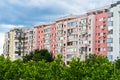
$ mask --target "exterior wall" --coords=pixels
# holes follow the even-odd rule
[[[88,43],[88,19],[87,15],[82,15],[84,16],[80,16],[78,19],[78,25],[79,25],[78,29],[78,33],[77,33],[79,38],[78,41],[78,47],[79,53],[78,56],[79,54],[78,58],[79,56],[81,60],[85,60],[86,57],[88,52],[87,53]]]
[[[66,27],[64,27],[65,22],[61,21],[60,22],[56,22],[56,47],[55,51],[56,55],[55,56],[59,55],[57,54],[61,54],[64,56],[65,58],[65,55],[63,55],[64,54],[66,53],[63,53],[62,49],[63,47],[63,43],[64,45],[63,40],[63,26],[66,31]],[[68,35],[64,34],[65,39],[66,37]],[[66,42],[66,39],[65,40],[64,38],[64,42]]]
[[[105,56],[107,56],[107,38],[108,28],[107,23],[108,25],[108,12],[104,12],[96,14],[96,19],[95,23],[96,21],[95,28],[95,53],[97,54],[101,54]]]
[[[55,56],[55,52],[56,40],[56,28],[55,23],[51,23],[49,24],[45,24],[36,26],[34,29],[36,32],[34,33],[36,33],[34,37],[35,37],[36,40],[33,41],[35,41],[34,44],[36,45],[36,49],[47,49],[52,53],[53,57]]]
[[[36,50],[38,48],[37,45],[37,40],[38,36],[37,38],[38,31],[37,27],[34,27],[33,30],[33,50]]]
[[[9,51],[10,39],[9,40],[10,36],[8,32],[6,34],[5,32],[5,37],[4,42],[5,40],[3,48],[3,55],[6,57],[10,56],[9,55]]]
[[[66,63],[64,64],[69,64],[69,60],[70,62],[71,58],[76,57],[74,58],[79,57],[82,59],[80,60],[85,60],[85,56],[87,55],[87,45],[88,47],[87,42],[88,44],[87,38],[88,26],[87,19],[87,15],[81,15],[83,16],[73,17],[71,18],[67,17],[63,19],[56,21],[56,26],[57,28],[56,33],[57,31],[56,36],[56,43],[57,41],[56,48],[56,53],[58,54],[62,54],[64,62]]]
[[[53,56],[54,57],[55,57],[55,53],[56,43],[56,24],[54,23],[49,26],[51,26],[51,30],[50,35],[51,33],[50,40],[50,50]]]
[[[9,49],[10,53],[9,51],[9,56],[11,60],[14,60],[14,54],[15,53],[14,46],[15,48],[14,44],[15,46],[14,41],[14,32],[10,32],[10,44]]]
[[[108,48],[108,59],[111,61],[113,61],[117,59],[118,58],[120,58],[120,2],[119,2],[115,4],[112,4],[110,9],[109,10],[110,15],[109,13],[109,17],[108,21],[109,19],[108,24],[108,33],[109,31],[108,36],[107,42],[108,40],[108,46],[107,44]]]
[[[87,50],[88,54],[95,54],[95,22],[96,18],[95,20],[95,14],[91,14],[89,15],[88,16],[88,25],[89,23],[88,30],[88,49]]]
[[[66,63],[64,64],[69,64],[69,61],[72,59],[70,58],[76,57],[74,58],[79,57],[80,57],[81,52],[79,50],[80,46],[79,48],[79,18],[76,18],[76,16],[70,17],[68,16],[60,20],[56,21],[56,44],[57,42],[56,47],[56,55],[58,54],[62,54],[64,62]],[[71,14],[70,16],[72,16]]]
[[[19,58],[23,58],[21,57],[24,56],[24,28],[16,28],[11,30],[9,30],[11,31],[6,34],[9,34],[9,37],[4,36],[6,37],[5,40],[5,41],[9,43],[5,43],[4,47],[5,46],[8,46],[8,50],[10,51],[6,51],[4,54],[5,56],[10,58],[11,60],[15,60]],[[6,54],[8,55],[5,55]]]
[[[29,29],[26,29],[24,33],[25,35],[25,53],[24,54],[26,55],[33,51],[33,28]]]

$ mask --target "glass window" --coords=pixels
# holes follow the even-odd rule
[[[58,43],[57,46],[62,46],[62,44],[60,43]]]
[[[113,21],[109,21],[108,24],[108,26],[113,26]]]
[[[108,31],[108,34],[113,34],[113,29],[112,29]]]
[[[78,25],[77,24],[77,22],[72,22],[68,23],[68,25],[69,27],[74,26]]]
[[[76,55],[72,54],[68,54],[67,57],[69,59],[76,57]]]
[[[87,30],[87,26],[83,26],[79,29],[82,30]]]
[[[51,28],[46,28],[48,29],[44,29],[44,32],[48,32],[51,31]]]
[[[63,28],[63,24],[58,24],[58,28]]]
[[[87,23],[87,19],[82,19],[81,22],[81,24],[83,24]]]
[[[72,52],[76,51],[76,48],[69,48],[68,47],[67,52]]]
[[[113,59],[113,55],[108,55],[108,59],[111,60]]]
[[[108,38],[107,41],[109,43],[113,43],[113,38]]]
[[[113,47],[108,47],[108,52],[112,52],[113,51]]]
[[[62,34],[63,32],[63,30],[59,30],[58,29],[57,34]]]

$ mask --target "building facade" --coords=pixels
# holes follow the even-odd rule
[[[108,24],[108,36],[107,40],[108,46],[107,44],[108,50],[108,55],[107,53],[108,58],[110,61],[114,61],[115,59],[120,58],[120,1],[116,3],[111,5],[111,7],[109,9]]]
[[[52,53],[53,57],[55,57],[55,53],[56,41],[56,28],[55,23],[48,23],[50,24],[47,23],[45,24],[38,25],[34,27],[34,35],[35,33],[34,37],[34,41],[33,46],[34,44],[35,49],[40,49],[38,50],[43,49],[48,49],[48,51]]]
[[[15,60],[19,58],[23,58],[21,57],[24,56],[24,39],[25,41],[24,36],[24,30],[26,29],[22,28],[15,28],[11,30],[9,31],[11,32],[7,32],[5,35],[5,39],[4,50],[4,54],[5,56],[10,58],[11,60]]]
[[[34,30],[34,28],[29,28],[25,30],[24,33],[25,40],[24,41],[24,55],[27,55],[34,50],[33,45],[33,40],[34,42],[33,38],[34,40],[33,36],[34,32],[33,34]]]
[[[62,59],[64,60],[65,64],[69,64],[69,62],[71,59],[72,58],[80,57],[81,60],[85,60],[86,56],[90,54],[104,55],[105,56],[111,61],[113,61],[118,58],[120,57],[120,1],[118,1],[118,2],[104,7],[88,11],[85,14],[81,15],[70,15],[62,17],[56,20],[55,22],[51,23],[47,23],[34,26],[34,28],[27,29],[23,31],[23,30],[16,29],[12,30],[5,35],[4,55],[8,56],[11,58],[19,56],[25,56],[21,53],[27,54],[36,49],[48,49],[53,55],[53,57],[55,57],[59,54],[62,54],[63,58]],[[24,33],[24,39],[22,36],[22,33]],[[15,47],[17,46],[21,48],[19,48]]]

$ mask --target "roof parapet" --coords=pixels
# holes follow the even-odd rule
[[[56,22],[61,21],[63,21],[71,19],[74,19],[79,16],[77,15],[70,14],[70,15],[65,16],[57,19]]]
[[[111,8],[120,4],[120,1],[116,1],[118,2],[111,4]]]
[[[86,13],[89,15],[90,14],[94,14],[98,13],[102,11],[106,11],[105,12],[110,8],[110,5],[105,6],[100,8],[90,10]]]

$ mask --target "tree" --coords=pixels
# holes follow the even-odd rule
[[[8,59],[10,58],[6,58],[6,60],[3,55],[1,56],[0,57],[0,80],[4,80],[4,77],[6,73],[9,69],[11,65],[12,62]]]
[[[37,50],[33,51],[28,55],[24,57],[23,56],[23,61],[26,62],[31,61],[29,60],[38,61],[42,61],[43,59],[47,61],[45,62],[49,62],[53,61],[53,59],[51,54],[47,49],[43,49],[41,50]]]
[[[18,79],[22,78],[24,71],[25,71],[23,65],[23,61],[19,59],[17,60],[16,60],[10,64],[12,65],[9,66],[9,68],[6,72],[4,76],[4,79],[7,80],[11,80],[9,79],[16,80],[20,80]]]

